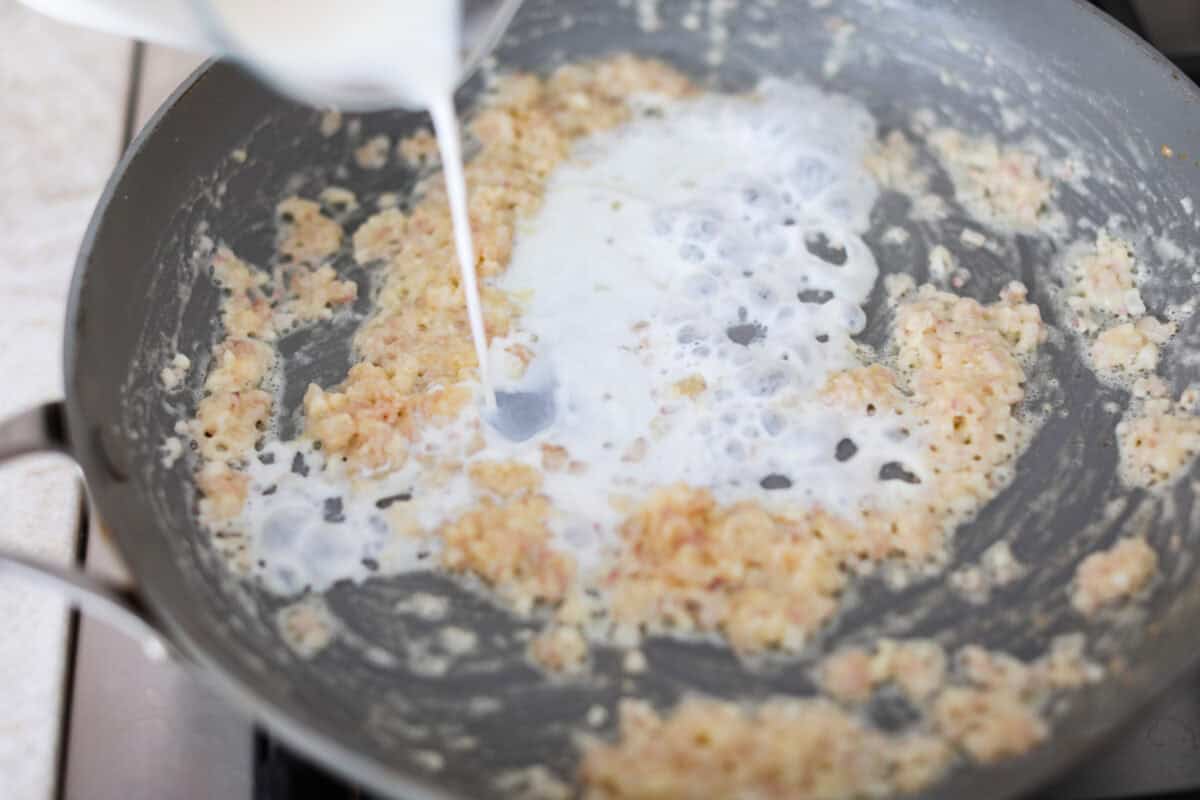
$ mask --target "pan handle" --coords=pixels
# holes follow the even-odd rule
[[[163,635],[151,621],[136,592],[100,581],[79,570],[64,568],[16,554],[6,550],[0,550],[0,581],[12,576],[33,585],[48,587],[85,613],[123,632],[139,643],[147,657],[157,660],[165,659],[172,651]]]
[[[139,642],[148,657],[161,659],[171,654],[171,647],[134,590],[100,580],[77,569],[61,567],[0,548],[0,581],[11,577],[32,584],[50,588],[82,611],[122,631]],[[0,422],[0,464],[34,453],[54,453],[71,454],[66,428],[64,404],[53,402],[26,410]]]
[[[69,453],[64,406],[62,402],[52,402],[26,410],[0,422],[0,464],[24,455],[42,452]]]

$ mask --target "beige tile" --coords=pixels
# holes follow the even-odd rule
[[[0,57],[0,143],[0,175],[5,176],[0,201],[0,356],[0,416],[61,394],[61,343],[66,291],[79,242],[97,197],[116,158],[130,45],[126,41],[65,26],[43,19],[12,0],[0,0],[0,30],[4,31]],[[0,798],[39,800],[48,796],[53,785],[65,634],[64,605],[54,596],[14,583],[0,583],[0,617],[6,621],[0,643]],[[62,460],[42,457],[0,467],[0,546],[65,563],[72,551],[77,499],[76,468]]]

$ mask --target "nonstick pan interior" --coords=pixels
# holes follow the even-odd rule
[[[216,64],[199,73],[168,103],[133,147],[103,198],[85,243],[72,296],[66,364],[70,431],[98,506],[152,608],[190,658],[294,743],[376,789],[407,798],[443,792],[491,797],[494,777],[505,769],[541,763],[568,777],[577,758],[571,734],[590,706],[639,695],[667,707],[689,690],[738,699],[813,692],[803,660],[774,660],[750,669],[722,647],[664,639],[646,643],[647,673],[623,675],[617,652],[598,648],[591,677],[577,682],[549,681],[525,662],[526,635],[539,624],[514,619],[471,588],[430,573],[334,586],[326,602],[350,632],[310,661],[299,657],[279,639],[274,614],[285,601],[228,576],[195,518],[195,496],[186,459],[164,468],[158,447],[195,403],[164,398],[157,374],[174,351],[193,358],[196,386],[217,331],[219,294],[193,252],[203,235],[228,244],[250,262],[266,263],[273,247],[273,204],[289,192],[311,193],[332,182],[351,187],[367,202],[381,191],[407,193],[416,178],[394,168],[368,173],[353,167],[351,138],[321,136],[317,112],[280,99],[231,66]],[[659,2],[660,29],[639,29],[637,11],[608,0],[528,0],[497,56],[501,67],[546,71],[562,61],[624,50],[661,57],[718,89],[740,90],[766,74],[805,78],[853,96],[869,106],[883,128],[908,128],[913,110],[928,107],[952,125],[1013,141],[1033,132],[1055,156],[1078,153],[1097,170],[1084,195],[1065,188],[1058,201],[1070,219],[1102,224],[1116,213],[1147,238],[1166,233],[1193,249],[1200,238],[1180,201],[1200,188],[1200,166],[1159,155],[1163,144],[1186,152],[1200,118],[1195,88],[1146,48],[1080,3],[848,2],[817,11],[802,3],[743,2],[728,11],[723,62],[709,64],[715,41],[707,21],[695,32],[677,24],[690,2]],[[1046,744],[1027,756],[989,769],[961,769],[937,794],[999,798],[1028,787],[1063,765],[1193,660],[1191,623],[1200,608],[1191,480],[1184,480],[1167,499],[1122,489],[1115,477],[1114,427],[1129,397],[1097,383],[1066,336],[1047,343],[1038,394],[1048,416],[1009,487],[956,536],[954,563],[969,563],[1002,536],[1033,570],[977,608],[935,579],[895,593],[873,578],[859,583],[856,602],[823,633],[825,643],[871,634],[936,636],[948,648],[973,642],[1032,658],[1059,632],[1089,629],[1096,658],[1122,664],[1103,683],[1073,697]],[[1148,606],[1120,623],[1088,628],[1068,605],[1066,587],[1080,558],[1124,533],[1144,533],[1161,555],[1162,574]],[[921,281],[929,247],[944,242],[954,252],[965,217],[955,213],[936,225],[906,223],[902,198],[883,198],[868,236],[883,272],[912,272]],[[411,645],[429,638],[433,624],[395,613],[396,604],[419,589],[452,599],[451,623],[486,632],[487,645],[442,677],[416,667]],[[309,379],[330,387],[344,376],[355,320],[290,335],[279,348],[288,358],[284,403],[294,409]],[[975,263],[967,294],[990,300],[1008,280],[1023,280],[1051,324],[1052,244],[1021,235],[986,264]],[[1158,262],[1144,295],[1152,313],[1195,295],[1190,267]],[[1198,378],[1199,323],[1188,319],[1165,357],[1167,377],[1177,391]],[[398,139],[425,122],[419,114],[391,113],[362,116],[359,141],[381,132]],[[834,15],[855,28],[843,65],[828,70]],[[882,232],[900,222],[913,234],[905,253],[877,247]],[[339,266],[369,295],[371,275],[345,256]],[[1023,112],[1029,127],[1008,132],[1002,109]],[[477,78],[460,95],[466,109],[482,86]],[[465,735],[480,743],[469,750],[449,746]],[[431,773],[428,752],[439,753],[445,766]],[[394,663],[370,657],[371,647],[394,655]],[[250,156],[243,164],[229,156],[239,147]]]

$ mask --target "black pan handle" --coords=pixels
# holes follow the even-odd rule
[[[115,627],[138,641],[147,655],[153,658],[163,658],[171,654],[173,649],[164,634],[157,626],[134,590],[117,584],[100,580],[78,569],[64,568],[0,548],[0,580],[12,578],[52,589],[82,611]],[[65,421],[65,408],[61,402],[52,402],[17,414],[0,422],[0,464],[31,454],[40,453],[71,454]]]

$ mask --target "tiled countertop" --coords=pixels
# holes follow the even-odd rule
[[[49,22],[12,0],[0,0],[0,30],[4,31],[0,57],[0,175],[5,176],[0,201],[0,389],[0,417],[62,394],[61,349],[66,294],[78,245],[104,183],[119,154],[130,83],[131,41]],[[0,618],[5,621],[0,638],[0,799],[37,800],[50,797],[55,787],[67,624],[66,606],[51,594],[8,582],[0,583]],[[0,468],[0,547],[66,564],[73,558],[79,494],[76,468],[57,457],[36,457]],[[140,108],[143,118],[198,59],[152,48],[147,53]]]

